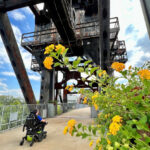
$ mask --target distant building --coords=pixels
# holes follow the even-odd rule
[[[141,2],[141,4],[144,16],[147,28],[149,36],[150,39],[150,0],[140,0]]]

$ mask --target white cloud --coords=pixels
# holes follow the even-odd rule
[[[9,13],[9,16],[18,21],[21,21],[25,19],[27,17],[20,12],[22,11],[16,10],[12,11]]]
[[[40,81],[41,77],[38,73],[33,73],[35,74],[29,74],[28,76],[30,80]],[[8,77],[12,76],[10,77],[16,77],[15,73],[13,72],[8,72],[4,71],[6,72],[1,72],[0,74],[4,75],[5,76],[10,76]]]
[[[13,72],[3,72],[0,74],[7,76],[11,76],[15,77],[15,73]]]
[[[41,79],[40,75],[38,75],[32,74],[34,75],[29,75],[29,79],[31,80],[40,81]]]
[[[127,51],[129,58],[127,63],[126,64],[127,68],[130,65],[135,66],[139,65],[138,63],[145,55],[143,47],[138,47],[137,44],[139,41],[139,40],[144,38],[147,33],[145,22],[143,15],[142,10],[140,3],[140,1],[121,0],[113,0],[113,3],[111,0],[111,17],[119,17],[120,26],[119,39],[121,40],[125,40],[126,44]],[[130,31],[127,30],[130,28],[128,27],[132,27],[132,30]],[[126,31],[128,31],[128,33],[127,35]],[[146,55],[148,55],[149,57],[150,53]]]
[[[7,95],[8,96],[9,95],[15,97],[20,97],[24,99],[22,92],[20,89],[7,89],[5,90],[0,90],[0,95]]]
[[[8,65],[10,62],[10,61],[8,57],[7,53],[4,46],[2,42],[1,35],[0,38],[0,63],[1,61],[0,65],[2,68],[3,64],[7,63]]]
[[[2,90],[6,90],[7,88],[7,84],[3,83],[3,81],[4,80],[0,79],[0,89]]]

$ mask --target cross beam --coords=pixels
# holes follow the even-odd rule
[[[9,11],[16,9],[24,7],[31,5],[33,5],[44,2],[44,0],[10,0],[4,1],[6,0],[0,0],[0,10],[2,11],[6,11],[4,12]]]

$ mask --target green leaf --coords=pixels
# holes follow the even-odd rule
[[[68,57],[64,57],[64,63],[67,64],[69,62],[69,58]]]
[[[61,51],[61,48],[56,52],[60,55]]]
[[[95,67],[90,70],[90,74],[92,75],[94,71],[97,71],[95,70],[99,69],[99,67]]]
[[[88,128],[89,132],[91,132],[91,128],[92,129],[90,125]]]
[[[65,57],[68,50],[68,48],[66,48],[63,53],[62,56]]]
[[[88,64],[92,62],[93,61],[89,60],[84,62],[84,67]]]
[[[79,130],[82,126],[82,123],[79,123],[81,124],[77,124],[79,125],[77,126]]]
[[[58,62],[54,64],[54,67],[60,66],[62,64]]]
[[[97,129],[95,128],[91,130],[93,131],[92,132],[95,137],[96,135],[96,133]]]
[[[82,139],[84,139],[89,136],[87,133],[83,133],[82,135]]]
[[[78,70],[80,72],[84,72],[84,68],[83,67],[79,67]]]
[[[146,124],[147,120],[147,116],[145,115],[138,121],[142,124]]]
[[[83,133],[79,132],[75,135],[78,137],[82,135],[82,134]]]

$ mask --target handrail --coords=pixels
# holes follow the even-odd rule
[[[98,35],[99,31],[99,27],[98,29],[99,24],[98,20],[93,20],[95,21],[84,22],[76,25],[76,28],[74,28],[75,34],[79,37],[77,38],[81,38],[89,35],[91,36]],[[22,38],[21,40],[22,46],[25,41],[25,43],[29,42],[33,42],[37,40],[37,41],[41,42],[41,36],[48,35],[53,35],[52,38],[57,38],[54,36],[58,36],[58,38],[60,38],[58,32],[56,28],[51,28],[49,29],[38,31],[27,33],[22,34]],[[110,18],[110,29],[116,29],[116,27],[119,31],[119,24],[118,17],[113,17],[115,18]],[[92,28],[93,26],[95,29],[91,31],[86,31],[82,29],[88,29]],[[118,32],[115,30],[110,32],[111,34],[116,33]],[[78,31],[79,33],[80,31],[80,37],[79,35]],[[35,38],[38,37],[38,39]]]

